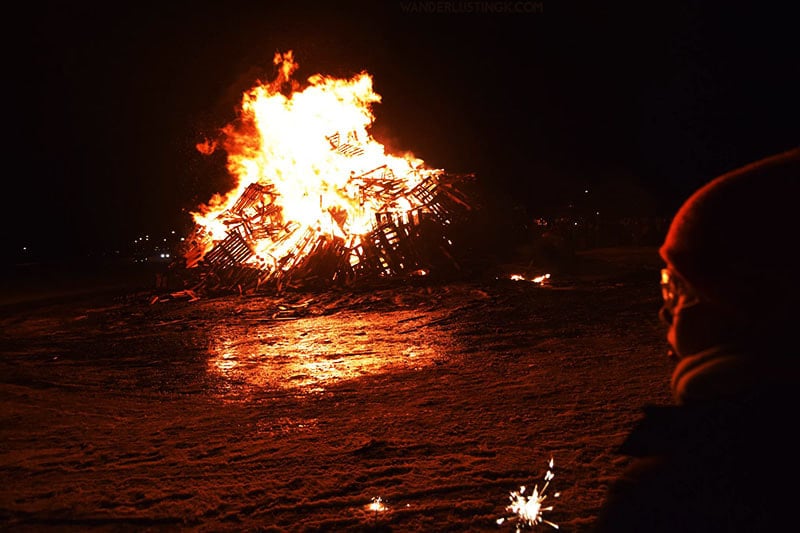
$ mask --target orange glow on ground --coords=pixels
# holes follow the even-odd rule
[[[401,322],[407,327],[413,327],[416,322],[425,322],[422,317],[409,320],[408,311],[383,313],[378,325],[374,316],[368,319],[357,316],[323,316],[266,323],[262,326],[230,325],[217,325],[210,336],[212,340],[207,368],[208,374],[221,382],[219,389],[233,397],[246,396],[264,390],[292,390],[302,393],[316,393],[343,381],[376,374],[422,369],[432,364],[436,357],[445,352],[448,335],[444,329],[433,337],[410,337],[400,351],[395,343],[385,342],[385,332],[378,336],[373,334],[376,327],[389,329]]]

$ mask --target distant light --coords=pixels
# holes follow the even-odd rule
[[[171,230],[171,234],[175,234],[176,233],[175,230]]]
[[[180,241],[184,241],[185,240],[182,236],[180,239]]]
[[[23,246],[22,250],[25,251],[27,251],[27,246]]]
[[[587,190],[586,188],[584,191],[585,194],[588,194],[589,192],[588,188]]]

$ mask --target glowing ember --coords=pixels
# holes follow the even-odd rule
[[[237,122],[222,129],[219,140],[199,142],[198,151],[207,155],[221,147],[227,154],[227,168],[238,184],[232,191],[215,197],[193,214],[196,226],[191,249],[185,254],[187,267],[195,266],[201,261],[223,267],[246,266],[260,271],[262,280],[274,279],[309,262],[309,257],[323,257],[329,271],[340,272],[366,265],[385,274],[419,270],[409,254],[400,253],[400,243],[427,215],[446,225],[450,223],[447,210],[440,202],[444,171],[428,168],[412,154],[390,155],[382,145],[371,137],[369,130],[374,118],[370,107],[382,99],[373,89],[371,76],[364,71],[349,79],[339,79],[318,74],[309,77],[304,87],[290,78],[298,67],[291,51],[274,56],[277,74],[273,82],[257,85],[244,94]],[[451,203],[467,205],[451,192],[446,194]],[[390,249],[384,255],[373,250],[381,247]]]
[[[542,285],[550,279],[551,276],[548,272],[547,274],[536,276],[532,278],[528,278],[522,275],[518,274],[512,274],[509,279],[513,281],[528,281]]]
[[[551,275],[548,273],[541,276],[538,276],[531,279],[532,282],[542,284],[546,281],[550,279]]]
[[[548,470],[544,478],[545,484],[540,492],[537,484],[529,495],[525,496],[526,486],[521,486],[519,491],[513,491],[509,494],[511,503],[506,507],[506,510],[512,512],[516,518],[516,533],[518,533],[524,528],[533,526],[542,523],[546,524],[558,530],[558,525],[543,518],[543,513],[552,510],[553,506],[544,507],[543,503],[548,496],[546,492],[549,486],[550,481],[554,478],[553,467],[553,459],[550,458]],[[497,520],[498,525],[502,525],[507,518],[501,518]],[[560,493],[554,493],[552,497],[556,498],[560,496]]]

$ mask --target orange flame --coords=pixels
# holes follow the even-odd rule
[[[216,141],[206,139],[196,144],[196,149],[204,155],[211,155],[216,150],[217,146]]]
[[[428,177],[437,175],[443,171],[425,168],[423,161],[409,153],[400,156],[387,153],[385,147],[370,136],[369,129],[374,119],[371,106],[382,99],[373,89],[372,77],[364,71],[348,79],[340,79],[317,74],[309,77],[303,89],[291,78],[298,66],[291,51],[273,56],[278,73],[272,82],[258,84],[243,94],[238,121],[223,128],[220,147],[227,152],[227,169],[237,182],[236,187],[225,194],[216,196],[192,214],[197,225],[201,250],[186,254],[197,259],[239,227],[243,217],[257,220],[267,231],[248,234],[248,242],[254,254],[245,262],[265,268],[278,268],[286,254],[298,252],[299,243],[310,234],[341,238],[348,247],[358,246],[361,237],[373,229],[379,213],[402,219],[421,205],[408,191]],[[196,147],[203,153],[211,153],[217,146],[207,140]],[[247,195],[254,187],[270,193],[254,199]]]

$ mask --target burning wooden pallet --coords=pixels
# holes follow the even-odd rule
[[[293,222],[283,223],[274,188],[258,184],[249,185],[230,209],[219,218],[227,227],[227,235],[204,254],[191,249],[186,252],[187,262],[192,256],[202,280],[201,285],[210,290],[247,292],[264,291],[278,292],[287,288],[320,287],[335,285],[347,285],[399,278],[422,272],[429,273],[434,265],[448,264],[450,268],[459,268],[450,249],[454,245],[447,237],[449,227],[466,219],[471,208],[466,195],[458,188],[458,182],[473,177],[442,174],[432,175],[409,191],[404,190],[400,180],[394,180],[389,168],[381,167],[354,178],[373,195],[386,197],[386,206],[404,195],[412,196],[420,206],[406,211],[388,210],[376,213],[372,231],[365,235],[345,238],[320,232]],[[284,242],[295,242],[281,257],[260,258],[256,252],[258,239],[268,238],[279,246]],[[200,246],[203,239],[194,239],[193,246]]]
[[[374,116],[370,107],[381,99],[372,89],[372,77],[364,71],[346,80],[314,74],[303,85],[290,78],[297,68],[292,51],[275,54],[276,78],[246,91],[236,121],[223,128],[215,141],[201,143],[197,149],[208,155],[219,146],[227,152],[228,169],[236,179],[238,196],[216,197],[211,205],[202,206],[201,213],[193,213],[197,227],[185,253],[186,265],[202,272],[211,287],[244,291],[354,283],[406,277],[415,273],[459,268],[452,250],[458,224],[472,208],[460,186],[466,178],[431,169],[411,153],[393,154],[369,134]]]

